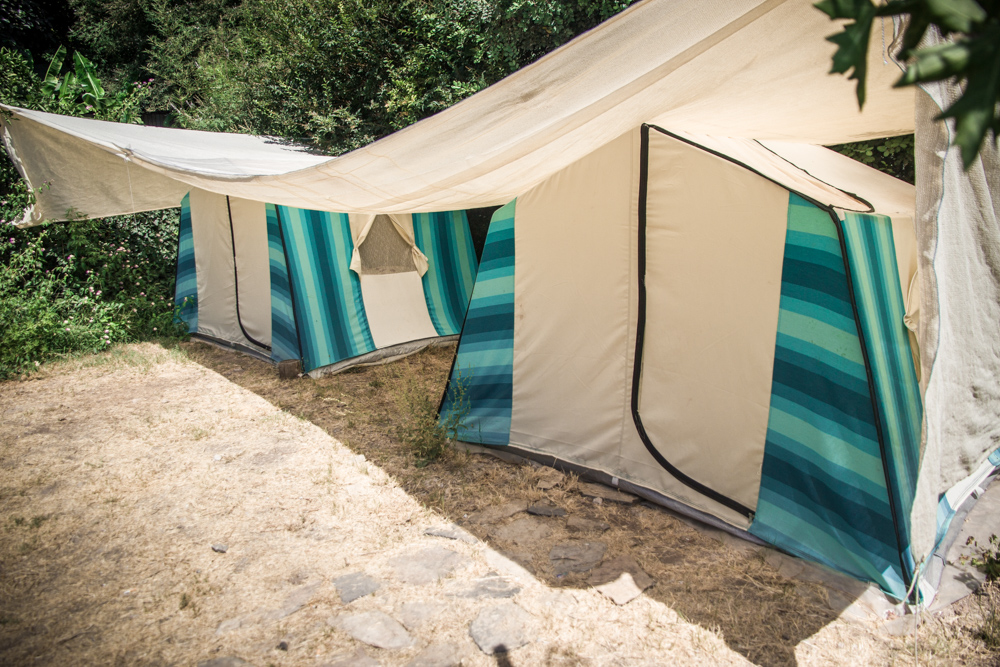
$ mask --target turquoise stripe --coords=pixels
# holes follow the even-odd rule
[[[179,224],[175,292],[175,317],[178,322],[184,324],[190,333],[196,332],[198,328],[198,309],[197,276],[191,212],[190,205],[190,197],[188,193],[182,198]]]
[[[909,343],[909,337],[903,321],[905,309],[896,260],[891,221],[888,217],[874,214],[846,213],[843,223],[859,315],[872,370],[887,453],[892,491],[897,508],[904,548],[908,548],[909,516],[912,506],[918,466],[922,411],[919,389]]]
[[[271,293],[272,348],[271,356],[274,361],[281,361],[301,358],[290,287],[290,280],[286,263],[284,246],[276,209],[273,204],[265,204],[266,212]]]
[[[359,279],[349,268],[353,244],[347,215],[277,206],[289,262],[288,270],[304,369],[308,371],[367,353],[375,350],[364,308]]]
[[[848,359],[843,356],[807,340],[801,339],[785,333],[779,333],[777,337],[777,347],[788,349],[814,359],[820,364],[834,368],[867,384],[867,374],[863,364]]]
[[[773,386],[758,505],[750,532],[789,552],[820,562],[853,576],[875,582],[892,595],[901,595],[900,546],[895,538],[876,423],[858,328],[850,305],[847,278],[837,227],[827,212],[792,194],[789,203],[783,283],[779,310]]]
[[[428,270],[424,275],[422,281],[429,314],[438,334],[444,336],[460,333],[476,278],[477,263],[465,211],[412,214],[415,244],[428,258]]]
[[[514,253],[513,232],[515,200],[494,213],[485,244],[456,357],[455,364],[442,406],[441,419],[445,420],[457,414],[464,414],[457,437],[463,441],[504,446],[509,443],[512,387],[514,309]]]

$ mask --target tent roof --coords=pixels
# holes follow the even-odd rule
[[[885,38],[871,40],[868,99],[863,113],[858,110],[851,81],[828,73],[834,46],[823,39],[838,28],[808,0],[644,0],[515,74],[446,110],[372,144],[336,158],[323,158],[276,144],[274,139],[111,124],[14,109],[4,137],[33,188],[48,180],[53,188],[41,196],[30,222],[65,218],[69,207],[93,217],[161,207],[165,191],[190,186],[249,199],[323,210],[390,213],[457,209],[506,203],[556,172],[645,121],[673,130],[734,137],[826,144],[913,132],[913,91],[891,88],[900,71],[894,64],[878,65],[893,27],[884,24]],[[124,191],[136,170],[97,169],[74,160],[94,149],[129,158],[131,164],[178,183]],[[119,211],[75,206],[74,190],[91,191],[118,188],[115,199],[130,204]],[[35,135],[44,133],[61,148],[62,162],[39,169],[30,165]]]

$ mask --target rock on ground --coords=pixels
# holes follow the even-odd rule
[[[498,540],[512,543],[519,546],[531,546],[551,536],[552,530],[540,520],[532,517],[523,517],[503,526],[498,527],[492,531],[492,536]]]
[[[550,562],[557,575],[573,572],[585,572],[593,568],[601,561],[607,548],[606,544],[602,542],[589,542],[573,540],[555,545],[550,552]]]
[[[376,647],[386,649],[402,649],[411,647],[414,643],[413,639],[405,629],[394,619],[381,611],[373,611],[354,614],[343,614],[329,619],[328,623],[332,626],[343,631],[357,640]]]
[[[343,603],[347,604],[355,600],[368,595],[374,592],[380,588],[380,583],[362,572],[355,572],[336,578],[333,582]]]
[[[389,564],[393,569],[398,579],[404,583],[415,585],[422,585],[431,583],[450,574],[460,567],[463,567],[471,562],[469,558],[456,552],[441,546],[436,546],[401,555],[390,560]]]
[[[470,625],[470,635],[483,652],[490,655],[512,651],[531,642],[527,627],[532,617],[520,607],[511,601],[496,606],[483,609]]]
[[[459,667],[462,662],[461,654],[456,646],[449,644],[437,644],[429,646],[423,650],[408,663],[406,667]]]

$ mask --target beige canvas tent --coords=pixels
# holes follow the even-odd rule
[[[913,295],[920,302],[917,324],[923,416],[912,509],[906,510],[907,543],[916,574],[935,547],[940,526],[936,515],[944,493],[986,466],[1000,436],[1000,353],[994,332],[1000,309],[997,157],[992,145],[968,174],[960,170],[956,151],[947,148],[949,127],[930,120],[954,92],[941,85],[923,90],[891,88],[900,71],[884,45],[892,44],[892,24],[882,24],[871,44],[868,97],[864,111],[858,111],[851,81],[828,73],[833,46],[823,38],[837,29],[806,0],[687,1],[646,0],[507,79],[443,112],[357,151],[330,160],[306,155],[267,139],[115,126],[12,109],[4,121],[4,142],[30,184],[51,183],[23,224],[87,215],[93,217],[166,206],[191,189],[281,206],[364,215],[448,211],[520,201],[597,156],[608,155],[616,175],[633,172],[639,156],[625,169],[616,150],[647,125],[663,128],[670,141],[731,156],[744,163],[772,160],[757,149],[767,146],[804,173],[783,167],[790,184],[757,167],[733,173],[760,171],[792,193],[834,184],[812,203],[852,212],[833,157],[820,157],[811,146],[917,132],[916,242],[917,289],[899,281],[900,294]],[[606,233],[599,225],[572,224],[556,215],[510,226],[510,246],[527,247],[523,238],[559,228],[566,243]],[[615,199],[621,208],[639,211],[639,192],[633,189]],[[652,301],[675,295],[650,293],[650,318],[669,316]],[[710,516],[740,526],[740,518],[705,505]],[[616,424],[619,429],[636,428],[624,405]],[[636,285],[625,279],[613,287],[621,296]],[[535,399],[541,403],[551,400],[539,383]],[[594,372],[605,365],[602,358],[592,358]],[[677,492],[674,501],[696,501]],[[659,465],[647,449],[651,469]]]

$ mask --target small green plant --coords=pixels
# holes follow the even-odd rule
[[[182,593],[179,604],[179,608],[183,610],[188,607],[190,603],[190,599],[187,593]]]
[[[14,525],[19,527],[24,525],[26,521],[24,517],[12,517],[12,521]]]
[[[446,450],[449,441],[457,439],[459,434],[464,428],[465,420],[469,412],[469,402],[467,396],[467,378],[462,377],[460,368],[449,386],[449,409],[438,414],[437,406],[425,389],[418,384],[415,378],[409,378],[403,383],[397,398],[397,402],[403,421],[397,428],[397,436],[413,449],[417,467],[423,467],[440,458]]]
[[[32,529],[36,529],[40,527],[46,521],[51,517],[48,515],[36,515],[31,519],[30,526]]]
[[[986,574],[987,582],[1000,581],[1000,537],[993,533],[985,546],[980,546],[974,537],[969,537],[965,544],[974,548],[975,553],[965,558],[966,561],[981,570]]]

